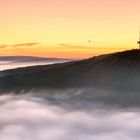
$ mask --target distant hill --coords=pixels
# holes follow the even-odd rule
[[[31,62],[46,61],[57,61],[70,60],[68,59],[54,58],[49,58],[41,57],[27,56],[0,56],[0,61],[12,61],[13,63],[16,62]]]
[[[0,89],[7,89],[11,90],[20,89],[47,88],[71,88],[76,87],[74,88],[83,87],[93,87],[109,89],[122,90],[129,90],[140,91],[139,80],[140,82],[140,51],[138,50],[131,50],[127,51],[115,53],[104,55],[99,56],[84,60],[78,61],[69,62],[62,64],[56,64],[47,66],[36,66],[24,68],[22,68],[6,71],[0,72],[1,77],[0,80]],[[1,76],[4,75],[6,76]]]

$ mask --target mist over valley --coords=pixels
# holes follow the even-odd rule
[[[46,65],[25,67],[26,68],[18,68],[10,70],[0,71],[0,112],[2,112],[0,116],[0,136],[2,140],[66,140],[78,140],[76,139],[85,140],[136,140],[140,139],[139,131],[140,129],[139,122],[140,124],[140,95],[139,93],[140,89],[139,85],[140,77],[140,55],[139,50],[130,50],[127,51],[98,56],[84,60],[67,62],[59,64]]]

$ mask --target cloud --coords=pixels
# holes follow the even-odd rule
[[[86,49],[90,48],[92,48],[85,45],[79,45],[69,44],[61,43],[63,44],[58,44],[58,46],[66,47],[71,48],[88,48]]]
[[[8,47],[8,45],[0,45],[0,49],[3,49]]]
[[[93,41],[89,42],[89,44],[87,44],[83,45],[85,44],[81,45],[68,44],[62,43],[57,45],[60,46],[70,48],[74,48],[87,49],[102,50],[125,50],[128,48],[124,47],[106,47],[96,45],[98,44],[102,44],[105,42],[91,42]]]
[[[74,43],[61,43],[57,45],[60,46],[65,46],[69,47],[78,46],[73,44]]]
[[[87,104],[92,107],[89,109],[82,109],[84,108],[75,109],[75,107],[67,107],[67,103],[63,103],[63,106],[57,105],[50,101],[46,99],[39,97],[34,97],[30,95],[24,95],[16,96],[8,95],[0,96],[0,138],[3,140],[79,140],[119,140],[139,140],[140,138],[139,130],[140,130],[140,111],[134,111],[118,109],[110,109],[110,110],[103,108],[95,108],[93,104]]]
[[[24,43],[20,44],[16,44],[12,45],[14,47],[18,47],[31,46],[39,45],[41,43]]]
[[[27,47],[32,47],[38,45],[40,45],[40,43],[22,43],[20,44],[5,45],[0,45],[0,49],[14,48],[18,48]]]

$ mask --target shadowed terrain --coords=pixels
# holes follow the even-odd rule
[[[87,98],[91,100],[99,100],[104,101],[108,103],[112,103],[118,102],[125,105],[125,102],[133,104],[140,104],[140,93],[139,95],[140,87],[139,85],[140,81],[140,54],[139,50],[131,50],[127,51],[98,56],[84,60],[78,61],[69,62],[61,64],[57,64],[42,66],[36,66],[11,70],[4,71],[0,72],[1,77],[0,78],[0,92],[16,91],[17,93],[23,91],[37,90],[41,90],[45,89],[50,91],[51,90],[56,90],[58,94],[60,90],[67,90],[71,89],[76,91],[67,92],[70,94],[72,92],[77,94],[76,99],[78,95],[78,97],[83,98]]]
[[[101,86],[105,88],[126,89],[130,88],[135,89],[133,90],[139,89],[140,71],[140,54],[139,50],[130,50],[132,51],[128,51],[116,53],[105,55],[99,56],[84,60],[74,62],[70,62],[62,64],[58,64],[42,66],[36,66],[11,70],[0,72],[0,75],[6,75],[0,78],[1,85],[0,88],[5,87],[5,88],[14,89],[18,88],[22,89],[31,88],[55,88],[88,87],[99,87]]]

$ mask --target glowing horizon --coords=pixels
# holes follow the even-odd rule
[[[29,0],[31,1],[26,0],[22,1],[18,0],[2,0],[0,3],[0,7],[1,11],[0,16],[2,20],[0,24],[0,55],[28,55],[48,57],[75,58],[84,58],[96,55],[129,49],[137,48],[136,42],[138,38],[138,34],[140,21],[139,14],[140,10],[139,6],[140,2],[139,0],[98,0],[58,0]]]

